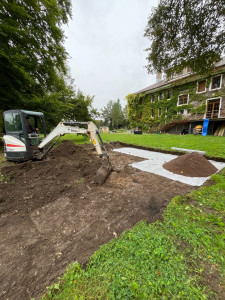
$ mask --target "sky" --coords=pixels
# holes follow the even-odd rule
[[[72,77],[75,81],[76,90],[79,89],[86,95],[94,96],[93,107],[100,109],[104,107],[110,99],[114,101],[119,98],[123,107],[126,105],[126,95],[135,92],[155,83],[155,75],[148,74],[146,67],[145,69],[147,52],[143,50],[150,46],[150,41],[144,35],[144,31],[153,6],[157,6],[158,0],[72,0],[73,10],[73,16],[68,25],[63,28],[66,36],[65,47],[70,56],[68,63]]]

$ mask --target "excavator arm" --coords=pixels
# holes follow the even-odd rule
[[[89,134],[91,141],[95,147],[98,154],[101,155],[103,154],[102,151],[100,144],[98,140],[97,135],[100,137],[99,132],[98,134],[98,129],[94,123],[92,122],[85,122],[75,123],[78,124],[83,124],[81,125],[87,124],[88,128],[87,129],[78,127],[79,126],[70,126],[66,125],[65,126],[63,122],[60,122],[43,140],[38,146],[39,149],[43,149],[43,148],[57,137],[60,137],[66,134]],[[101,137],[100,140],[102,142]]]
[[[67,123],[60,122],[43,140],[38,146],[39,151],[37,153],[37,158],[40,159],[47,156],[48,153],[52,148],[60,137],[66,134],[89,134],[90,139],[95,148],[97,153],[102,159],[102,167],[98,170],[94,179],[94,183],[98,184],[102,184],[111,172],[112,168],[110,163],[108,154],[106,150],[103,142],[96,126],[93,122],[76,122],[76,124],[81,125],[87,125],[87,129],[85,128],[81,128],[78,126],[72,126],[66,125]],[[51,141],[55,141],[47,148],[46,147]],[[53,140],[58,137],[56,141]],[[101,147],[102,144],[102,148]]]

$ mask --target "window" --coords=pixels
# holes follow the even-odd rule
[[[155,95],[153,93],[151,97],[151,102],[154,103],[155,101]]]
[[[15,132],[22,131],[22,127],[21,118],[19,113],[8,113],[6,114],[5,115],[5,122],[6,132]]]
[[[188,109],[187,112],[187,114],[191,114],[191,109]]]
[[[158,115],[160,118],[161,114],[161,108],[159,108],[158,111]]]
[[[207,100],[207,107],[206,118],[213,119],[217,119],[219,117],[220,103],[220,98],[213,98],[215,99],[211,99]]]
[[[184,110],[181,110],[176,113],[179,115],[183,115],[184,114]]]
[[[186,95],[180,95],[178,99],[178,105],[184,105],[188,103],[188,94],[184,94]]]
[[[159,101],[162,100],[164,95],[163,96],[163,92],[160,92],[159,95],[158,99]]]
[[[191,68],[189,67],[187,67],[187,73],[191,73]]]
[[[219,76],[212,77],[211,86],[211,90],[218,89],[222,88],[221,87],[222,80],[220,79],[222,79],[222,75],[217,75]]]
[[[154,110],[152,109],[151,113],[151,117],[154,118]]]
[[[169,90],[171,89],[167,90],[167,100],[171,98],[171,90]]]
[[[198,88],[197,92],[200,93],[207,91],[206,90],[206,80],[201,80],[203,81],[198,82]]]

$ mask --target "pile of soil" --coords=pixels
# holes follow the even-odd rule
[[[207,177],[217,172],[217,168],[204,157],[198,153],[196,152],[191,152],[193,153],[188,153],[178,157],[164,164],[163,167],[167,170],[176,174],[192,177]]]

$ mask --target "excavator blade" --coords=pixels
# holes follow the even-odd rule
[[[103,184],[111,172],[112,171],[112,167],[110,163],[107,158],[107,160],[103,160],[102,162],[102,166],[100,168],[96,173],[95,178],[93,180],[94,183],[98,185],[99,185]]]

